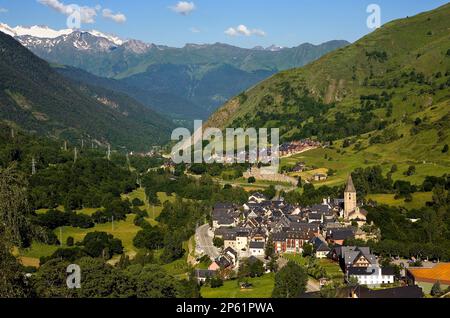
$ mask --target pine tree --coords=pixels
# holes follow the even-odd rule
[[[433,296],[438,296],[442,293],[440,281],[436,281],[432,287],[430,295],[431,294]]]

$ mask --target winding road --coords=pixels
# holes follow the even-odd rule
[[[220,254],[218,249],[213,245],[213,238],[214,237],[210,236],[209,229],[209,224],[205,224],[197,228],[195,236],[196,242],[196,247],[199,253],[203,252],[207,255],[213,260],[217,258]]]

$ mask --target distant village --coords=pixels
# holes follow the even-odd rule
[[[318,259],[328,258],[339,265],[344,275],[345,282],[354,281],[368,288],[393,285],[395,281],[395,274],[393,268],[383,268],[379,263],[378,257],[373,254],[368,246],[343,246],[345,241],[349,239],[358,239],[363,241],[379,239],[373,231],[365,232],[367,220],[367,211],[358,204],[356,190],[350,175],[342,198],[325,198],[321,204],[304,207],[288,204],[281,198],[270,200],[260,193],[254,193],[242,207],[227,203],[216,204],[212,212],[212,223],[209,232],[211,237],[223,239],[223,247],[219,251],[219,256],[210,255],[212,262],[208,269],[196,270],[196,277],[201,284],[224,269],[237,272],[239,268],[239,262],[244,259],[251,260],[259,260],[267,264],[265,252],[267,244],[272,244],[276,254],[280,256],[287,254],[302,254],[305,246],[309,244],[313,249],[313,256]],[[404,289],[394,288],[397,294],[403,292],[422,297],[422,289],[412,284],[409,286],[403,286]],[[369,290],[371,295],[375,293]]]

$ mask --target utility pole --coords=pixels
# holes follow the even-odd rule
[[[32,159],[32,175],[35,175],[36,173],[36,162],[34,156]]]
[[[74,149],[74,163],[76,163],[78,155],[78,152],[76,146]]]
[[[131,171],[131,168],[129,156],[128,151],[126,154],[126,159],[129,171]]]

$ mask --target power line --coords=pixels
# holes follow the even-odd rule
[[[32,175],[35,175],[36,173],[36,162],[34,156],[32,159]]]

